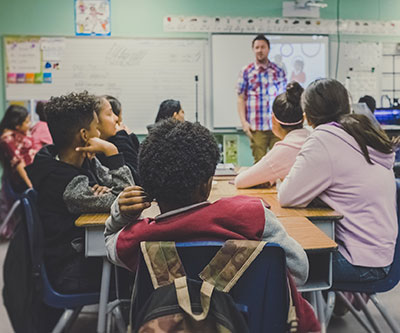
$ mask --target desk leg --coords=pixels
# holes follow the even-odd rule
[[[326,333],[326,329],[325,310],[325,302],[321,291],[315,291],[316,297],[316,303],[317,307],[318,319],[320,323],[321,327],[321,333]]]
[[[111,264],[106,257],[103,257],[103,264],[102,275],[100,295],[99,308],[98,316],[97,333],[105,333],[106,327],[106,316],[108,299],[109,293],[110,283],[111,269],[112,265]]]

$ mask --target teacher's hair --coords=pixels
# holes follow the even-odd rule
[[[254,47],[254,43],[258,40],[261,40],[266,42],[268,46],[269,49],[270,47],[270,41],[262,34],[257,35],[253,40],[252,43],[252,47]]]
[[[389,138],[383,130],[375,128],[371,122],[366,116],[358,114],[350,114],[350,109],[349,96],[347,90],[339,81],[332,79],[318,79],[311,83],[307,88],[302,95],[301,103],[309,124],[315,128],[319,125],[331,122],[336,122],[350,135],[356,140],[366,160],[369,164],[373,164],[370,159],[367,146],[371,147],[380,152],[387,154],[392,152],[392,145]]]

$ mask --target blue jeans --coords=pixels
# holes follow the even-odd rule
[[[370,267],[356,266],[347,261],[343,255],[339,251],[333,252],[333,283],[338,282],[370,282],[380,280],[386,277],[389,272],[391,265],[384,267],[380,268]]]

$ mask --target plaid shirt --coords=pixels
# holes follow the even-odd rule
[[[287,82],[284,70],[277,66],[276,64],[269,61],[266,67],[253,63],[250,64],[244,68],[240,73],[237,85],[237,92],[239,95],[244,94],[246,102],[246,119],[250,124],[252,130],[259,130],[264,131],[269,130],[273,127],[271,123],[272,105],[275,97],[285,91]]]

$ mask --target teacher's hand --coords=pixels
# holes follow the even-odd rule
[[[251,139],[253,137],[251,131],[251,127],[249,123],[249,122],[246,121],[242,123],[242,126],[243,130],[247,136]]]

